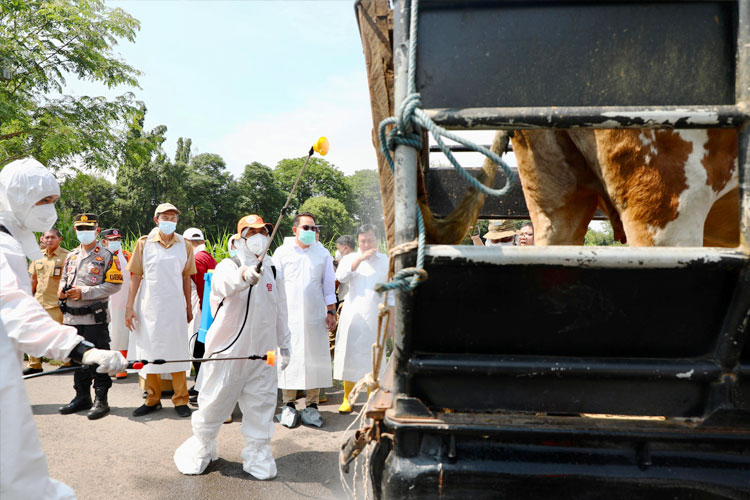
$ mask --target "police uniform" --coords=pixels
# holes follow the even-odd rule
[[[63,315],[58,305],[57,291],[68,251],[63,248],[58,246],[50,256],[46,250],[42,259],[38,259],[31,262],[29,268],[29,274],[36,279],[36,288],[34,297],[54,320],[62,324],[63,320]],[[40,370],[42,369],[41,359],[29,356],[29,368]]]
[[[86,251],[81,244],[69,253],[66,259],[60,284],[60,290],[66,291],[72,287],[78,287],[81,291],[81,300],[62,299],[58,302],[63,313],[63,324],[75,327],[80,335],[100,349],[109,349],[110,338],[108,328],[110,317],[108,306],[108,297],[119,291],[123,280],[121,264],[115,255],[97,241],[92,249]],[[97,373],[93,368],[77,370],[74,374],[74,387],[76,391],[76,399],[90,400],[90,388],[92,379],[97,398],[103,398],[106,402],[106,394],[112,382],[108,374]],[[95,214],[80,214],[75,217],[74,228],[81,230],[94,230],[97,226],[97,219]],[[67,412],[63,406],[60,411],[64,414],[79,410],[71,408]]]

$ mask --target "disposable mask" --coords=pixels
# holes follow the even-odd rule
[[[299,241],[305,245],[310,245],[315,242],[315,231],[309,230],[298,230],[298,235]]]
[[[162,233],[166,235],[170,235],[175,231],[177,224],[176,222],[160,220],[159,223],[159,228]]]
[[[92,243],[95,239],[96,235],[96,231],[78,231],[77,229],[76,234],[77,238],[81,244],[86,245]]]
[[[229,254],[230,258],[237,256],[238,252],[236,249],[231,249],[230,251],[229,249]]]
[[[54,204],[49,203],[47,204],[33,206],[29,211],[23,223],[26,228],[35,232],[46,232],[52,228],[57,219],[57,213]]]
[[[119,241],[110,241],[108,245],[108,249],[113,253],[115,253],[121,250],[121,242]]]
[[[245,244],[249,252],[256,256],[260,256],[261,253],[265,250],[267,243],[267,237],[262,234],[254,234],[245,240]]]
[[[340,261],[343,257],[340,251],[338,250],[336,250],[334,258],[336,261]]]

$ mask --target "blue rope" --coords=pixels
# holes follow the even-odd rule
[[[416,92],[416,80],[415,75],[416,59],[418,0],[412,0],[410,18],[410,35],[408,77],[408,94],[400,105],[395,117],[385,118],[379,125],[378,131],[381,152],[386,159],[392,172],[396,169],[391,152],[399,145],[405,145],[418,150],[422,148],[422,138],[418,130],[427,129],[433,137],[442,152],[461,176],[470,186],[487,195],[502,196],[508,192],[514,179],[511,169],[497,154],[471,141],[439,127],[421,108],[420,94]],[[506,185],[499,189],[489,188],[472,176],[459,164],[449,147],[442,141],[443,136],[489,158],[503,169],[507,179]],[[376,290],[380,292],[396,289],[407,291],[413,290],[419,283],[427,278],[427,272],[423,269],[425,240],[424,223],[421,212],[417,207],[418,237],[418,250],[416,267],[405,268],[398,272],[390,282],[376,285]],[[393,126],[390,133],[386,135],[387,126]]]

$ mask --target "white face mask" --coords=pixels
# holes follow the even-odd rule
[[[121,249],[121,242],[119,241],[110,241],[108,244],[108,249],[113,253],[115,253]]]
[[[266,236],[259,234],[255,234],[248,238],[243,240],[237,244],[238,248],[238,256],[243,265],[250,265],[256,263],[258,260],[258,255],[265,249],[266,241]]]
[[[334,258],[336,261],[340,261],[343,257],[340,251],[338,250],[336,250]]]
[[[35,205],[30,209],[23,222],[24,226],[28,229],[35,232],[47,232],[52,228],[57,219],[57,214],[54,203],[47,203],[49,204]]]
[[[247,248],[251,253],[257,257],[265,250],[267,243],[267,237],[264,235],[259,233],[253,235],[245,240],[245,244]]]
[[[83,231],[77,230],[76,233],[77,238],[82,245],[87,245],[91,243],[95,240],[96,236],[96,231],[91,230],[87,231]]]

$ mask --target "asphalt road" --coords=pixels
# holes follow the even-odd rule
[[[99,500],[103,498],[149,500],[186,499],[342,499],[347,497],[340,483],[338,468],[338,451],[343,440],[346,428],[354,419],[361,405],[355,406],[355,412],[349,415],[339,415],[337,409],[342,399],[341,388],[328,390],[329,402],[319,406],[325,425],[320,429],[302,426],[290,430],[277,423],[271,444],[277,463],[278,477],[269,481],[259,481],[243,471],[240,453],[244,442],[240,431],[241,411],[235,407],[234,422],[223,425],[218,440],[219,460],[211,463],[205,473],[199,476],[184,476],[177,471],[172,458],[176,448],[192,434],[190,419],[177,416],[168,395],[162,398],[163,410],[136,419],[131,412],[143,403],[142,393],[135,374],[114,382],[109,394],[110,414],[99,420],[89,422],[85,412],[63,416],[56,410],[73,398],[73,376],[69,373],[29,379],[25,382],[43,449],[47,456],[51,477],[63,481],[74,489],[79,500]],[[45,371],[56,368],[45,363]],[[298,410],[304,407],[303,401],[298,401]]]

